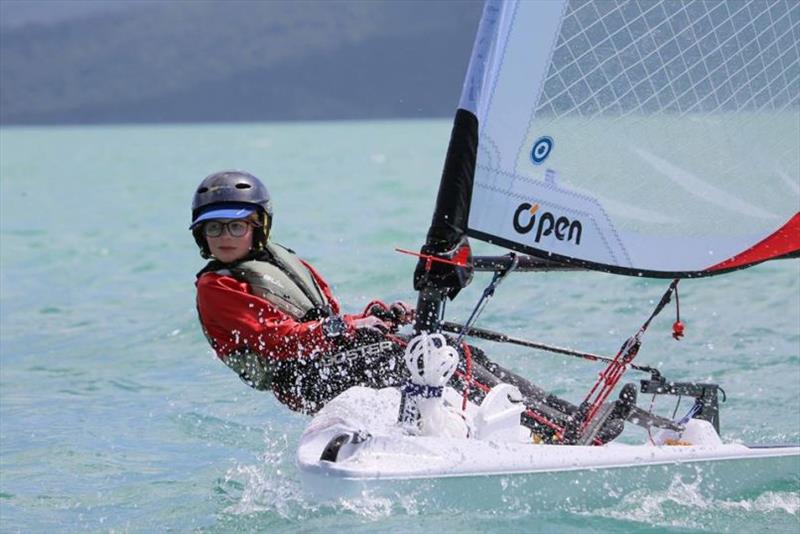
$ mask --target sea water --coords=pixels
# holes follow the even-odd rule
[[[526,532],[749,531],[795,532],[800,524],[800,488],[779,483],[750,494],[721,497],[665,471],[652,490],[621,495],[613,504],[570,501],[545,509],[516,491],[512,480],[500,480],[504,506],[488,511],[472,507],[468,500],[441,503],[427,495],[425,485],[393,495],[319,503],[305,490],[293,461],[296,443],[309,418],[289,411],[268,394],[249,389],[213,356],[196,321],[193,276],[203,265],[188,229],[193,188],[208,173],[225,168],[248,169],[267,182],[275,203],[274,239],[293,248],[326,276],[346,311],[357,311],[373,298],[415,300],[410,278],[416,261],[393,248],[418,249],[431,218],[451,121],[419,121],[155,126],[7,128],[0,130],[0,532],[302,531],[395,532],[463,531]],[[800,441],[800,261],[775,261],[729,275],[680,283],[681,315],[687,334],[679,343],[670,337],[675,308],[670,306],[652,323],[636,362],[657,366],[671,379],[719,382],[728,394],[721,413],[724,440],[767,444]],[[646,320],[668,283],[586,272],[514,275],[501,286],[478,325],[534,340],[610,355]],[[513,346],[480,343],[492,357],[561,396],[579,402],[598,375],[599,365]],[[464,320],[489,278],[484,273],[448,307],[448,318]],[[670,401],[658,405],[670,416],[675,405]],[[647,439],[634,428],[629,443]],[[480,253],[506,252],[475,244]],[[603,492],[600,488],[576,488],[576,493]]]

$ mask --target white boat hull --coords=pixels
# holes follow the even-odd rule
[[[551,499],[575,499],[582,494],[593,499],[627,494],[638,489],[657,490],[654,480],[667,487],[676,480],[712,487],[718,495],[736,495],[782,481],[792,490],[800,489],[800,446],[772,447],[750,447],[740,444],[721,444],[682,446],[629,445],[613,443],[602,446],[563,446],[504,441],[417,436],[406,435],[396,424],[400,394],[394,389],[376,390],[353,388],[335,399],[315,417],[301,438],[297,454],[298,467],[312,489],[324,496],[361,495],[365,490],[396,491],[407,485],[400,482],[417,481],[411,486],[436,486],[436,494],[473,493],[480,487],[481,503],[489,503],[493,494],[503,499],[508,486],[543,504]],[[326,448],[339,436],[349,436],[337,451],[335,461],[321,459]],[[453,484],[451,479],[466,479],[470,481]]]

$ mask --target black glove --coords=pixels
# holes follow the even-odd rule
[[[389,326],[391,332],[395,332],[402,326],[413,322],[415,315],[415,309],[408,304],[402,301],[396,301],[389,306],[379,301],[377,301],[369,307],[367,311],[368,315],[378,318]]]
[[[389,309],[393,317],[393,321],[398,327],[403,325],[410,324],[414,321],[415,315],[415,309],[407,303],[402,301],[396,301],[390,305]]]

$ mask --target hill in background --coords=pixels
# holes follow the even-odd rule
[[[451,116],[456,107],[482,5],[474,1],[240,1],[78,2],[71,11],[63,6],[68,2],[23,2],[0,0],[0,124],[18,124],[306,120]]]

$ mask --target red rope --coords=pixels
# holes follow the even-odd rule
[[[555,430],[556,434],[555,436],[559,441],[563,440],[564,429],[533,410],[529,408],[525,411],[526,414],[537,422]]]
[[[470,347],[464,342],[461,342],[464,350],[466,363],[466,371],[465,386],[463,394],[462,407],[462,411],[465,411],[466,409],[470,387],[473,380],[472,377],[472,356]]]
[[[588,403],[597,390],[597,394],[580,427],[579,434],[583,434],[603,404],[608,398],[628,367],[627,366],[636,355],[638,351],[638,340],[632,339],[626,342],[606,369],[599,374],[599,378],[585,398],[584,404]]]
[[[491,388],[473,379],[471,383],[473,385],[478,389],[484,392],[488,392]],[[466,373],[459,371],[455,371],[454,376],[455,376],[463,381],[467,380],[466,379]]]

